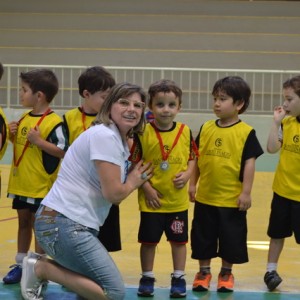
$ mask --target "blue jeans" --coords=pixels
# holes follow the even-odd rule
[[[42,204],[36,214],[35,227],[35,235],[39,244],[49,256],[53,258],[58,264],[70,270],[81,274],[97,283],[105,292],[109,299],[118,300],[124,299],[125,295],[125,289],[122,277],[119,271],[111,257],[104,247],[97,238],[98,231],[81,225],[67,218],[63,214],[58,214],[54,217],[51,216],[39,215],[43,207]]]

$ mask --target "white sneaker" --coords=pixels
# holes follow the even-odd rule
[[[31,252],[23,259],[23,269],[21,281],[21,291],[22,295],[25,300],[42,300],[41,292],[43,287],[43,280],[39,279],[36,275],[34,269],[35,264],[37,261],[41,256],[35,253]]]

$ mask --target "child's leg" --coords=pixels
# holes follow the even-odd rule
[[[155,280],[153,270],[154,264],[155,252],[156,244],[146,244],[142,243],[140,247],[140,259],[142,272],[142,276],[139,282],[139,286],[137,294],[142,297],[152,297],[154,294],[154,284]]]
[[[270,291],[273,291],[282,281],[282,279],[277,272],[277,269],[279,258],[283,248],[285,239],[275,239],[271,238],[269,247],[267,268],[266,272],[264,276],[264,281]]]
[[[202,271],[209,271],[210,274],[210,269],[211,259],[207,259],[205,260],[199,260],[199,269],[200,273]]]
[[[32,214],[29,209],[19,209],[17,210],[18,216],[18,242],[17,249],[18,253],[27,253],[30,247],[31,242],[32,238]]]
[[[187,254],[186,248],[186,244],[182,244],[174,243],[171,242],[172,255],[174,272],[177,271],[181,271],[184,273],[186,262],[186,252]]]
[[[11,269],[3,279],[4,283],[9,284],[19,283],[21,279],[22,273],[22,266],[23,260],[29,250],[32,238],[32,226],[31,213],[28,208],[17,208],[18,219],[18,223],[17,244],[17,253],[15,257],[16,265],[11,265]]]
[[[233,264],[228,262],[223,259],[222,260],[221,272],[219,273],[226,273],[226,271],[229,272],[231,272]]]
[[[186,244],[183,244],[171,242],[173,265],[174,270],[172,274],[171,284],[170,295],[171,298],[181,298],[186,296],[186,282],[184,278],[185,273],[186,257]]]
[[[152,272],[153,270],[154,263],[155,253],[156,244],[146,244],[142,243],[140,249],[140,254],[141,266],[142,272]]]
[[[273,263],[273,264],[277,264],[281,253],[283,248],[285,239],[275,239],[271,238],[270,241],[269,249],[268,254],[268,264]],[[269,270],[267,271],[271,271],[273,270]],[[276,271],[276,268],[275,269]]]

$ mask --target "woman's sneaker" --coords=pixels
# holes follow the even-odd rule
[[[25,300],[41,300],[44,298],[41,296],[41,293],[43,286],[44,281],[38,278],[35,273],[34,268],[34,267],[36,263],[41,257],[41,256],[31,252],[23,259],[23,269],[21,281],[21,291],[22,295]]]
[[[11,269],[3,279],[3,282],[6,284],[12,284],[19,283],[21,279],[22,275],[22,266],[19,264],[15,264],[9,267],[11,268]]]
[[[264,277],[264,281],[270,291],[272,291],[282,282],[282,278],[279,275],[276,270],[274,270],[270,272],[266,272],[265,276]]]

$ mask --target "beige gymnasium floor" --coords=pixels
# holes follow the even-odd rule
[[[262,279],[265,272],[268,243],[266,232],[272,194],[271,187],[273,176],[273,172],[257,172],[255,178],[252,195],[253,201],[252,207],[248,213],[248,242],[250,262],[243,265],[236,265],[233,270],[236,280],[235,291],[256,291],[267,292]],[[128,199],[121,204],[121,210],[122,251],[111,254],[122,272],[126,286],[137,286],[140,276],[139,251],[139,245],[137,242],[137,233],[139,222],[139,215],[137,203],[136,193],[133,193]],[[7,187],[9,169],[9,165],[0,165],[2,172],[2,192],[0,206],[0,222],[1,226],[0,245],[0,279],[4,276],[8,270],[9,266],[14,263],[14,259],[16,250],[17,224],[17,219],[16,212],[11,209],[11,200],[7,199],[5,194]],[[300,270],[299,247],[292,238],[286,240],[285,247],[280,260],[279,272],[284,280],[278,291],[292,293],[300,293]],[[170,274],[172,270],[170,247],[163,237],[159,246],[158,244],[155,265],[155,275],[157,279],[156,286],[164,288],[170,286]],[[188,244],[188,254],[186,268],[186,274],[187,284],[190,289],[194,275],[198,269],[197,261],[190,259],[190,249]],[[214,259],[212,266],[213,277],[211,290],[215,290],[216,284],[216,278],[220,267],[220,263],[219,259]],[[190,206],[190,222],[192,218],[193,203]]]

